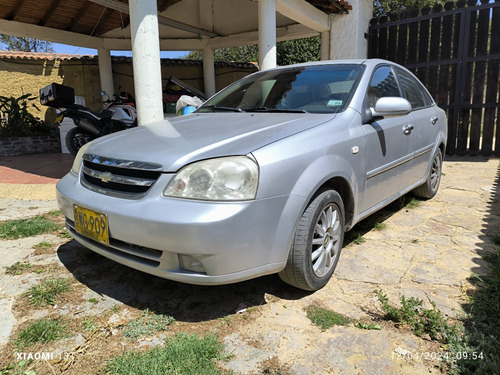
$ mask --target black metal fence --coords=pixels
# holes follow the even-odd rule
[[[499,103],[500,27],[500,0],[491,3],[487,0],[460,0],[457,2],[423,9],[419,12],[396,14],[371,20],[369,35],[369,57],[384,58],[398,63],[413,71],[426,86],[441,107],[448,112],[448,135],[447,154],[492,155],[500,156],[500,107]]]

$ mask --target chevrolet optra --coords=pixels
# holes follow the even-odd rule
[[[328,282],[338,262],[345,231],[351,229],[357,222],[410,191],[422,198],[432,198],[438,190],[447,135],[446,117],[417,78],[405,68],[383,60],[354,60],[307,63],[254,73],[232,84],[211,98],[192,114],[161,121],[110,135],[87,144],[78,153],[71,171],[57,184],[59,208],[65,214],[68,231],[82,245],[119,263],[161,277],[187,283],[213,285],[237,282],[276,272],[286,283],[305,290],[318,290]]]

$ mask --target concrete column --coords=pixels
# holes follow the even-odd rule
[[[159,36],[157,6],[156,0],[129,0],[130,19],[132,48],[135,93],[138,119],[138,124],[142,125],[161,120],[164,118],[163,112],[161,70],[160,59]]]
[[[258,33],[259,39],[259,68],[262,70],[270,69],[276,67],[276,0],[258,0],[258,25],[259,29]]]
[[[204,84],[204,88],[205,94],[209,97],[216,93],[215,75],[214,60],[214,52],[212,48],[206,47],[203,51],[203,66]]]
[[[329,60],[330,58],[330,31],[326,31],[328,32],[322,32],[321,35],[321,60]]]
[[[115,94],[112,70],[112,64],[110,50],[102,48],[98,49],[98,56],[99,68],[101,87],[101,91],[105,91],[111,101],[113,98],[113,94]]]
[[[332,14],[330,17],[330,59],[362,59],[367,57],[368,42],[364,34],[368,32],[369,22],[372,16],[373,8],[373,0],[348,0],[353,9],[347,14]]]

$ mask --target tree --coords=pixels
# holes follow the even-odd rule
[[[373,10],[373,16],[376,17],[384,16],[390,13],[399,13],[405,11],[419,10],[426,7],[431,7],[437,4],[441,4],[443,5],[450,0],[377,0],[373,2],[374,7]]]
[[[287,65],[295,63],[299,63],[309,61],[316,61],[320,59],[321,49],[321,44],[319,36],[307,38],[280,42],[278,42],[276,47],[277,59],[277,65]],[[249,45],[240,47],[217,49],[214,53],[214,60],[219,61],[257,62],[259,58],[257,45]],[[184,58],[189,59],[202,59],[203,55],[202,51],[192,51]]]
[[[0,36],[0,45],[4,50],[11,51],[36,52],[54,52],[51,42],[44,41],[36,39],[24,37],[20,37],[2,34]]]

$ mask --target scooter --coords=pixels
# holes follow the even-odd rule
[[[61,110],[55,122],[59,124],[65,117],[71,118],[76,126],[68,131],[65,139],[66,145],[71,154],[76,155],[79,149],[85,144],[99,137],[119,131],[137,126],[137,118],[134,99],[130,94],[123,92],[114,100],[109,99],[103,102],[105,108],[97,114],[88,108],[74,103],[74,92],[72,88],[56,84],[52,84],[40,90],[40,100],[41,104],[57,108]],[[102,96],[107,95],[103,91]]]

